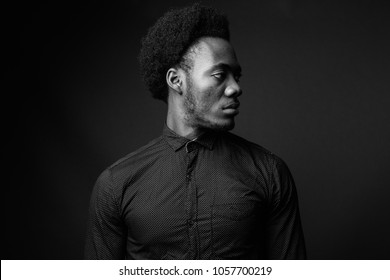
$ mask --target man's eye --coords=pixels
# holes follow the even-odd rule
[[[214,77],[219,80],[223,80],[225,76],[225,73],[221,72],[222,73],[217,73],[213,74]]]

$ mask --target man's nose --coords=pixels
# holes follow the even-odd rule
[[[225,95],[228,97],[237,97],[241,95],[242,94],[242,90],[240,86],[237,81],[233,78],[231,78],[228,85],[225,90]]]

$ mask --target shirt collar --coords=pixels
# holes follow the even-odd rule
[[[199,136],[194,140],[188,139],[177,134],[172,130],[165,124],[163,130],[163,136],[167,142],[173,149],[175,151],[179,150],[180,149],[185,146],[188,142],[193,141],[211,150],[213,149],[213,147],[217,134],[216,132],[209,130],[205,132]]]

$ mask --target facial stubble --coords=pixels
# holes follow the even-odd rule
[[[186,92],[185,92],[183,105],[184,109],[184,120],[188,126],[198,129],[206,129],[222,131],[227,131],[233,129],[235,125],[234,118],[229,123],[225,124],[214,121],[207,118],[207,112],[211,113],[212,104],[208,104],[197,99],[197,91],[194,86],[191,78],[187,76],[186,79]],[[209,89],[208,91],[204,93],[204,96],[211,96],[215,93],[213,89]]]

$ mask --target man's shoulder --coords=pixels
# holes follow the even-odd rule
[[[149,161],[151,161],[153,157],[157,156],[161,150],[165,149],[165,143],[163,137],[159,136],[149,142],[145,145],[132,152],[129,153],[116,161],[105,169],[103,173],[107,173],[110,174],[111,179],[115,181],[121,181],[125,180],[140,168],[144,165],[147,165]]]
[[[114,169],[119,168],[124,165],[135,163],[143,157],[148,155],[148,153],[160,147],[163,141],[163,138],[164,137],[160,136],[150,141],[136,150],[129,153],[118,160],[112,164],[107,168],[112,169]]]
[[[226,135],[225,141],[229,141],[228,142],[234,152],[240,149],[240,153],[241,157],[244,154],[259,166],[263,166],[272,173],[290,173],[289,168],[285,161],[281,157],[260,145],[235,134],[228,132]]]
[[[245,153],[249,156],[254,158],[255,160],[266,161],[272,165],[276,164],[277,165],[284,163],[283,159],[273,152],[261,145],[257,143],[248,140],[231,132],[227,132],[224,136],[224,141],[228,142],[232,149],[238,151],[236,150],[241,150],[241,152]]]
[[[224,140],[229,142],[229,143],[237,148],[246,150],[266,155],[275,156],[271,151],[260,145],[254,142],[248,140],[242,137],[230,132],[228,132],[224,134]]]

